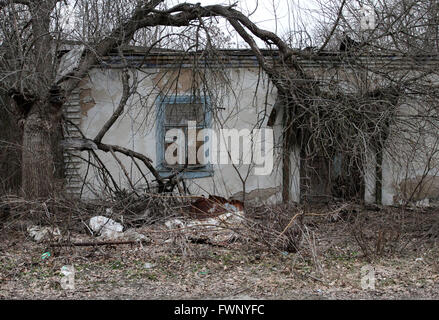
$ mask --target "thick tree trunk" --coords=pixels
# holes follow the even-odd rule
[[[55,177],[55,164],[54,157],[53,138],[57,125],[52,117],[43,117],[38,113],[31,113],[27,118],[24,125],[23,136],[22,169],[22,186],[23,194],[27,199],[46,198],[50,197],[57,189]]]
[[[19,147],[21,144],[22,133],[20,128],[17,124],[17,119],[8,111],[8,104],[11,103],[8,96],[4,94],[0,90],[0,194],[12,192],[17,193],[21,186],[21,148]]]

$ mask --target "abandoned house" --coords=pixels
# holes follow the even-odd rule
[[[195,195],[215,195],[248,201],[277,202],[284,200],[297,202],[355,198],[370,203],[395,204],[405,199],[432,201],[439,196],[439,181],[435,177],[435,149],[438,140],[426,128],[432,126],[432,122],[423,124],[424,131],[416,129],[420,136],[412,137],[408,130],[401,132],[401,126],[407,126],[407,121],[398,122],[386,117],[386,138],[381,149],[373,149],[373,141],[377,137],[370,133],[371,142],[354,132],[339,136],[340,141],[349,139],[359,142],[349,150],[333,148],[331,152],[312,152],[309,142],[317,130],[323,130],[326,126],[299,128],[293,114],[289,131],[285,122],[287,104],[250,50],[222,50],[213,55],[203,52],[182,52],[171,50],[148,50],[136,47],[127,47],[122,53],[109,54],[93,69],[64,106],[66,141],[85,137],[93,140],[113,116],[118,113],[110,128],[102,138],[102,143],[128,149],[145,156],[155,169],[155,174],[142,162],[124,154],[91,149],[99,159],[99,166],[92,165],[95,160],[88,150],[79,149],[73,144],[67,144],[64,153],[66,168],[66,188],[69,193],[86,198],[98,197],[106,192],[108,185],[116,185],[119,189],[150,190],[158,179],[157,174],[164,179],[171,177],[180,181],[179,187]],[[333,102],[338,93],[345,95],[338,105],[359,103],[356,94],[360,92],[374,101],[387,100],[380,90],[388,77],[397,74],[421,73],[425,66],[437,65],[437,58],[421,57],[417,60],[386,54],[353,56],[337,53],[321,52],[299,58],[300,64],[314,83],[318,83],[322,110],[337,107]],[[420,115],[415,103],[409,99],[420,100],[414,96],[402,95],[395,101],[396,92],[383,110],[392,109],[391,117]],[[231,161],[211,161],[215,157],[211,143],[219,141],[224,129],[231,129],[224,138],[238,149],[238,154],[231,154],[230,149],[219,149],[218,158]],[[175,128],[184,138],[170,154],[181,160],[177,164],[169,162],[165,154],[177,137],[166,133]],[[220,138],[214,139],[207,135],[197,135],[204,129],[212,129]],[[193,147],[198,156],[195,161],[188,161],[189,147]],[[276,51],[264,50],[263,54],[269,59],[276,60]],[[286,152],[283,140],[287,133],[292,146]],[[359,110],[369,110],[376,105],[365,102]],[[124,72],[129,75],[129,88],[123,85]],[[260,152],[258,161],[253,161],[254,150]],[[340,114],[328,127],[347,115]],[[362,62],[369,68],[362,68],[352,61]],[[250,134],[250,138],[243,136],[256,130],[260,135]],[[320,151],[334,143],[328,140]],[[368,124],[372,131],[377,128],[373,122]],[[362,164],[351,159],[354,153]],[[120,109],[121,101],[125,99],[127,103]],[[308,99],[310,104],[316,100],[314,96]],[[411,145],[407,140],[423,143]],[[397,140],[403,136],[408,139]]]

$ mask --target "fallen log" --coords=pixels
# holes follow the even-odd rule
[[[52,247],[57,247],[78,246],[92,246],[113,245],[133,244],[142,243],[149,243],[150,241],[145,239],[144,240],[140,240],[120,241],[109,241],[93,242],[95,241],[87,242],[75,242],[55,243],[45,243],[48,245]]]

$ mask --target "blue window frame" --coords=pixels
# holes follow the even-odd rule
[[[157,170],[162,177],[166,177],[182,169],[183,165],[177,166],[171,166],[165,163],[165,146],[166,148],[165,135],[166,131],[173,128],[182,129],[186,135],[186,149],[187,147],[187,138],[186,129],[189,121],[196,121],[196,129],[199,130],[207,128],[211,128],[211,120],[212,118],[210,105],[208,97],[203,96],[199,97],[188,95],[177,95],[165,96],[159,95],[156,100],[157,112],[156,150],[157,154]],[[187,165],[179,175],[181,178],[198,178],[207,177],[213,175],[213,168],[211,163],[203,164]],[[208,140],[207,136],[201,147],[205,148],[204,156],[209,157]]]

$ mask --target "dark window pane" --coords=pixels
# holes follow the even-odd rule
[[[204,117],[203,106],[201,103],[176,103],[174,104],[167,104],[165,110],[165,125],[186,126],[188,121],[196,121],[198,125],[202,125],[204,121]]]

